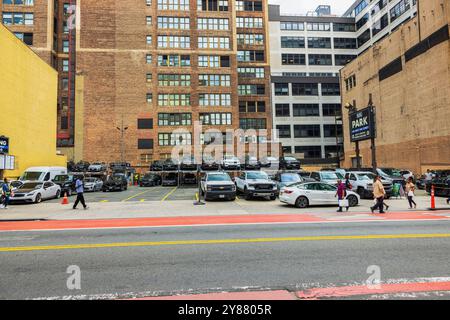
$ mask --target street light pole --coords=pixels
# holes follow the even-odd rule
[[[194,202],[194,205],[205,205],[205,203],[201,201],[201,164],[197,166],[197,172],[198,190],[198,198],[196,202]],[[209,142],[205,142],[204,145],[207,146],[211,144],[215,141],[215,137],[211,137],[211,139]],[[203,164],[204,154],[204,148],[202,148],[201,151],[201,161]]]
[[[356,141],[355,144],[356,162],[356,166],[358,170],[361,170],[360,153],[359,141]],[[349,117],[350,119],[350,115],[357,112],[356,102],[354,99],[353,104],[349,103],[346,104],[345,107],[348,111]]]
[[[115,128],[121,132],[121,162],[123,163],[125,162],[124,157],[124,136],[125,132],[128,128],[129,127],[124,127],[123,116],[122,114],[121,126],[120,128],[118,127]]]

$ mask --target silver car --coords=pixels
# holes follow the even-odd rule
[[[51,199],[55,198],[59,198],[61,194],[61,187],[53,182],[48,181],[46,182],[26,182],[15,191],[13,196],[11,196],[10,201],[11,203],[18,202],[39,203],[43,200]]]
[[[84,191],[87,192],[91,191],[92,192],[101,191],[103,186],[103,182],[101,179],[92,177],[90,177],[84,179]]]

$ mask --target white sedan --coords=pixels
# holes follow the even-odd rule
[[[39,203],[43,200],[57,198],[59,198],[61,194],[61,190],[60,186],[52,182],[49,181],[45,182],[26,182],[16,190],[15,189],[14,194],[10,199],[11,202],[30,202]]]
[[[306,208],[313,205],[329,205],[338,206],[338,200],[335,196],[338,188],[331,184],[316,182],[311,183],[299,183],[283,187],[280,191],[279,197],[281,202],[301,208]],[[347,194],[346,198],[349,202],[349,206],[352,207],[356,206],[360,203],[360,199],[359,195],[352,191],[347,190]]]

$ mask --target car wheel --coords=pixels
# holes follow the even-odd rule
[[[358,195],[362,198],[364,198],[365,192],[364,188],[360,187],[358,187],[357,190]]]
[[[300,198],[297,198],[295,205],[298,208],[307,208],[309,205],[309,201],[306,197],[302,196],[298,197]]]
[[[59,189],[56,193],[55,199],[59,199],[61,195],[61,191]]]
[[[41,195],[42,194],[38,193],[35,198],[35,203],[40,203],[42,200]]]
[[[246,189],[244,191],[246,201],[247,200],[251,200],[252,198],[252,196],[250,192]]]
[[[234,197],[232,197],[228,200],[232,201],[235,201],[236,199],[235,195]]]
[[[276,200],[277,197],[275,196],[271,196],[270,199],[272,201]]]
[[[354,207],[358,205],[358,200],[356,196],[352,195],[348,196],[347,198],[350,207]]]

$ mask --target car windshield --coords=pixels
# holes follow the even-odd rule
[[[358,179],[361,180],[373,180],[373,177],[368,176],[371,174],[357,174]]]
[[[267,174],[263,172],[251,172],[247,173],[247,179],[262,179],[267,180],[269,179]]]
[[[122,178],[122,176],[113,176],[113,179],[116,180],[121,180]]]
[[[296,159],[292,157],[286,157],[283,159],[290,161],[296,161]]]
[[[42,183],[27,183],[23,184],[20,188],[21,189],[40,189],[42,187]]]
[[[68,176],[64,175],[57,175],[53,180],[56,182],[62,182],[68,180]]]
[[[214,175],[209,175],[208,177],[208,181],[231,181],[231,178],[226,174],[216,174]]]
[[[399,170],[390,168],[384,168],[382,169],[381,169],[384,173],[390,176],[395,177],[400,177],[401,179],[402,175],[401,172]]]
[[[25,172],[23,175],[21,180],[39,180],[39,179],[43,173],[44,172]]]
[[[336,172],[336,176],[337,175],[339,179],[345,179],[344,175],[338,172]]]
[[[322,172],[322,178],[325,180],[335,180],[339,179],[338,175],[334,172]]]
[[[282,174],[281,176],[281,180],[282,182],[286,182],[290,183],[290,182],[294,183],[296,182],[300,182],[301,180],[300,176],[297,174]]]

